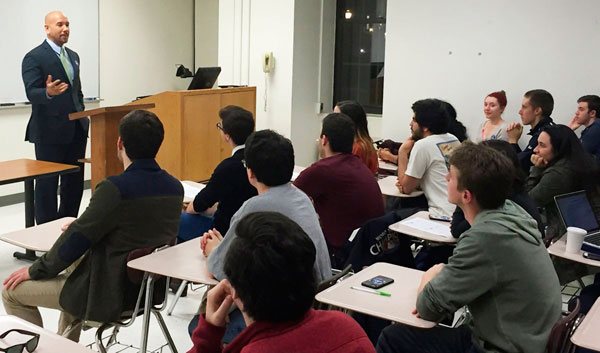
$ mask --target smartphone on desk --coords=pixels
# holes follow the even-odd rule
[[[586,258],[592,260],[600,261],[600,255],[599,255],[592,253],[588,252],[584,252],[583,255]]]
[[[394,279],[380,275],[363,282],[360,284],[362,285],[369,288],[378,289],[390,284],[394,282]]]
[[[439,215],[435,215],[429,214],[429,218],[432,220],[448,222],[451,222],[452,218],[447,216]]]

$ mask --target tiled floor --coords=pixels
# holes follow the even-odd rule
[[[195,291],[188,291],[188,296],[179,300],[171,316],[166,316],[166,310],[162,312],[165,321],[179,352],[185,352],[191,348],[191,341],[187,332],[188,323],[196,312],[199,305],[203,290],[199,289]],[[24,228],[24,208],[23,204],[0,207],[0,234]],[[28,262],[15,259],[11,254],[20,249],[4,242],[0,242],[0,278],[4,279],[15,270],[30,264]],[[131,327],[122,329],[119,333],[118,340],[124,344],[139,347],[141,336],[141,316]],[[148,349],[160,351],[160,347],[164,344],[165,340],[153,316],[151,319]],[[52,331],[56,331],[59,314],[57,310],[41,309],[45,327]],[[94,341],[95,330],[91,329],[82,333],[80,343],[89,344]],[[125,346],[114,346],[108,352],[137,352],[137,349],[130,348],[123,350]],[[90,196],[90,191],[86,190],[83,197],[81,209],[83,211],[89,202]],[[0,304],[0,314],[5,314],[4,308]],[[169,352],[168,347],[164,347],[163,352]],[[173,294],[169,294],[169,301],[173,298]]]

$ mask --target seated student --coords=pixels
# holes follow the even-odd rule
[[[342,113],[349,117],[354,123],[354,137],[352,149],[352,154],[358,156],[363,163],[367,166],[370,171],[374,174],[378,171],[378,167],[377,152],[373,146],[373,142],[369,134],[366,114],[362,106],[358,102],[352,101],[343,101],[336,104],[334,108],[334,113]]]
[[[124,172],[119,175],[108,177],[97,184],[89,205],[81,216],[69,225],[49,251],[28,267],[15,271],[4,282],[2,297],[6,312],[42,327],[42,320],[38,307],[45,307],[60,310],[59,335],[76,319],[82,319],[103,322],[117,321],[130,298],[125,298],[124,293],[134,285],[127,282],[126,263],[128,253],[135,249],[158,246],[174,242],[176,236],[183,197],[183,189],[179,181],[160,168],[154,159],[163,140],[164,134],[163,125],[154,113],[137,110],[129,113],[121,119],[117,144],[119,159],[123,162]],[[68,338],[77,341],[80,332],[74,329]]]
[[[533,166],[526,182],[526,188],[530,196],[539,208],[543,208],[547,226],[546,235],[552,238],[563,235],[566,230],[563,225],[554,200],[555,196],[584,189],[588,192],[588,197],[593,204],[597,198],[596,183],[597,169],[591,155],[584,151],[580,142],[573,131],[565,125],[553,125],[543,128],[538,137],[538,143],[531,158]]]
[[[582,131],[580,139],[584,149],[595,157],[597,163],[600,163],[600,119],[598,119],[598,115],[600,112],[600,97],[596,95],[587,95],[581,97],[577,100],[578,106],[575,115],[568,126],[574,131],[581,126],[585,126],[585,129]]]
[[[459,121],[457,119],[457,113],[454,107],[449,103],[441,100],[437,100],[444,108],[448,114],[449,119],[448,132],[453,135],[457,138],[459,142],[462,142],[468,138],[466,131],[466,127]],[[379,158],[385,161],[393,163],[398,165],[398,158],[397,147],[393,150],[387,147],[383,147],[378,150],[378,154]],[[399,142],[398,145],[402,145]],[[391,140],[386,140],[393,142]]]
[[[521,169],[516,153],[509,143],[505,141],[496,139],[483,141],[479,144],[490,147],[508,157],[515,168],[514,180],[512,186],[512,191],[508,198],[524,209],[536,222],[541,235],[544,237],[544,230],[545,226],[536,205],[525,190],[524,181],[525,177]],[[424,249],[427,250],[419,252],[415,259],[418,269],[422,270],[426,270],[438,263],[447,263],[454,250],[454,246],[437,246]],[[452,216],[452,220],[450,226],[452,236],[458,238],[471,227],[466,219],[463,210],[457,206]]]
[[[254,130],[254,120],[251,112],[237,106],[227,106],[219,111],[220,122],[216,124],[223,140],[233,148],[232,156],[221,161],[214,171],[206,187],[200,191],[181,216],[178,238],[179,243],[201,236],[209,229],[214,228],[224,235],[228,230],[231,217],[247,199],[257,194],[256,190],[249,182],[242,161],[244,157],[244,144],[247,138]],[[216,210],[212,206],[218,203]]]
[[[318,144],[321,159],[302,171],[293,184],[306,193],[312,200],[320,221],[324,235],[332,254],[336,253],[348,238],[353,230],[361,226],[365,221],[383,215],[384,211],[383,198],[378,184],[371,171],[356,156],[351,153],[354,136],[354,125],[351,119],[343,114],[331,113],[323,119],[321,135]]]
[[[293,186],[290,182],[293,173],[294,163],[294,154],[293,147],[290,141],[272,130],[263,130],[252,133],[246,142],[245,155],[245,162],[249,181],[258,190],[258,195],[247,200],[232,217],[230,228],[224,238],[217,230],[210,230],[204,234],[201,244],[204,253],[208,256],[207,265],[210,272],[219,280],[226,278],[223,268],[227,252],[231,243],[237,236],[235,229],[237,222],[247,214],[260,211],[272,211],[281,213],[296,222],[309,236],[315,245],[317,254],[314,264],[317,280],[321,281],[331,276],[331,267],[326,244],[319,222],[317,214],[310,200],[305,193]]]
[[[230,243],[224,265],[224,270],[228,280],[223,280],[208,293],[206,314],[202,316],[192,336],[194,346],[188,353],[237,352],[262,352],[329,352],[350,353],[374,352],[374,348],[358,324],[345,314],[335,311],[319,311],[311,309],[317,284],[313,266],[316,256],[314,244],[301,227],[287,217],[275,212],[258,212],[245,215],[235,226],[237,237]],[[227,313],[234,302],[241,311],[248,327],[223,349],[221,342],[225,330]]]
[[[441,216],[451,216],[454,208],[447,200],[446,188],[447,182],[444,175],[448,172],[447,161],[453,149],[460,144],[457,138],[448,132],[449,120],[449,115],[446,107],[441,100],[433,99],[425,99],[414,102],[412,109],[414,113],[412,121],[410,122],[411,136],[404,141],[398,152],[398,180],[396,185],[401,193],[410,194],[420,185],[425,195],[430,214]],[[418,208],[408,209],[403,218],[417,212]]]
[[[550,116],[553,110],[554,103],[552,95],[547,91],[541,89],[537,89],[526,92],[522,101],[522,105],[519,111],[523,125],[529,125],[531,129],[528,133],[531,137],[526,148],[522,151],[518,143],[524,127],[518,123],[511,123],[507,126],[507,130],[508,141],[513,147],[517,153],[523,171],[528,175],[531,165],[531,157],[538,142],[538,137],[543,128],[554,123]]]
[[[519,161],[516,153],[509,143],[504,140],[488,140],[481,142],[482,145],[490,147],[506,156],[512,162],[515,169],[515,178],[512,185],[512,191],[508,199],[514,202],[521,207],[536,221],[538,229],[543,238],[545,234],[544,230],[545,226],[542,220],[541,216],[535,203],[529,196],[525,189],[525,176],[520,167]],[[465,218],[464,213],[460,207],[456,207],[455,211],[452,218],[451,227],[451,233],[455,238],[459,238],[461,234],[470,228],[470,225]]]
[[[466,305],[473,319],[467,324],[454,329],[440,326],[429,329],[422,329],[396,324],[384,329],[377,342],[377,352],[543,352],[552,327],[561,316],[561,297],[559,284],[550,259],[534,220],[521,208],[507,198],[512,191],[513,173],[512,163],[500,153],[486,146],[467,143],[455,150],[450,158],[450,170],[448,174],[448,200],[463,209],[471,228],[462,235],[447,265],[439,264],[424,273],[418,291],[415,314],[426,320],[438,322],[450,316],[461,307]]]
[[[475,137],[475,142],[478,142],[497,139],[507,141],[506,130],[507,125],[505,121],[502,117],[502,114],[507,104],[506,93],[503,90],[491,93],[484,99],[484,114],[486,119],[479,126],[477,131],[478,133]]]

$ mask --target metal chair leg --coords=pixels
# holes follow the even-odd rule
[[[106,324],[102,324],[97,330],[95,335],[95,339],[96,345],[100,353],[107,353],[107,349],[104,345],[102,341],[102,335],[105,329],[109,328],[110,326]]]
[[[140,353],[147,353],[147,348],[149,329],[150,317],[150,313],[152,305],[153,291],[153,282],[154,276],[151,274],[149,274],[146,283],[146,294],[145,301],[143,318],[142,335],[140,347]]]
[[[164,321],[160,312],[156,311],[157,310],[152,310],[153,315],[154,314],[163,334],[166,339],[169,346],[172,352],[173,353],[178,353],[173,340]]]
[[[178,289],[175,295],[175,297],[172,303],[168,309],[167,311],[167,315],[170,316],[172,313],[177,302],[181,296],[185,288],[188,284],[189,282],[185,280],[183,280]]]

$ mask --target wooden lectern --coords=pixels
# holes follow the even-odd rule
[[[108,176],[119,174],[123,171],[122,164],[117,157],[116,144],[120,119],[130,111],[140,109],[152,111],[160,118],[165,130],[165,137],[157,156],[157,161],[161,167],[180,180],[200,181],[209,179],[212,172],[219,162],[231,155],[231,148],[222,139],[216,126],[220,119],[218,115],[219,110],[228,105],[241,106],[255,114],[256,98],[256,87],[240,87],[234,88],[175,91],[167,91],[132,102],[122,106],[101,108],[69,114],[71,120],[87,117],[91,118],[91,142],[92,188],[100,181]]]
[[[231,147],[224,142],[216,126],[220,120],[218,113],[221,108],[230,105],[236,105],[248,110],[255,116],[256,96],[256,87],[239,87],[237,88],[210,89],[175,91],[167,91],[135,101],[128,104],[154,104],[155,108],[149,110],[155,113],[162,121],[165,131],[165,138],[157,156],[157,160],[161,167],[180,180],[202,181],[209,179],[214,169],[220,161],[231,156]]]
[[[111,107],[105,107],[79,112],[69,114],[69,119],[73,120],[90,117],[91,142],[92,184],[92,191],[97,183],[108,176],[120,174],[123,170],[122,162],[118,160],[116,143],[119,135],[119,123],[121,118],[131,111],[139,109],[149,109],[155,106],[152,104],[138,104],[136,105],[130,105]]]

